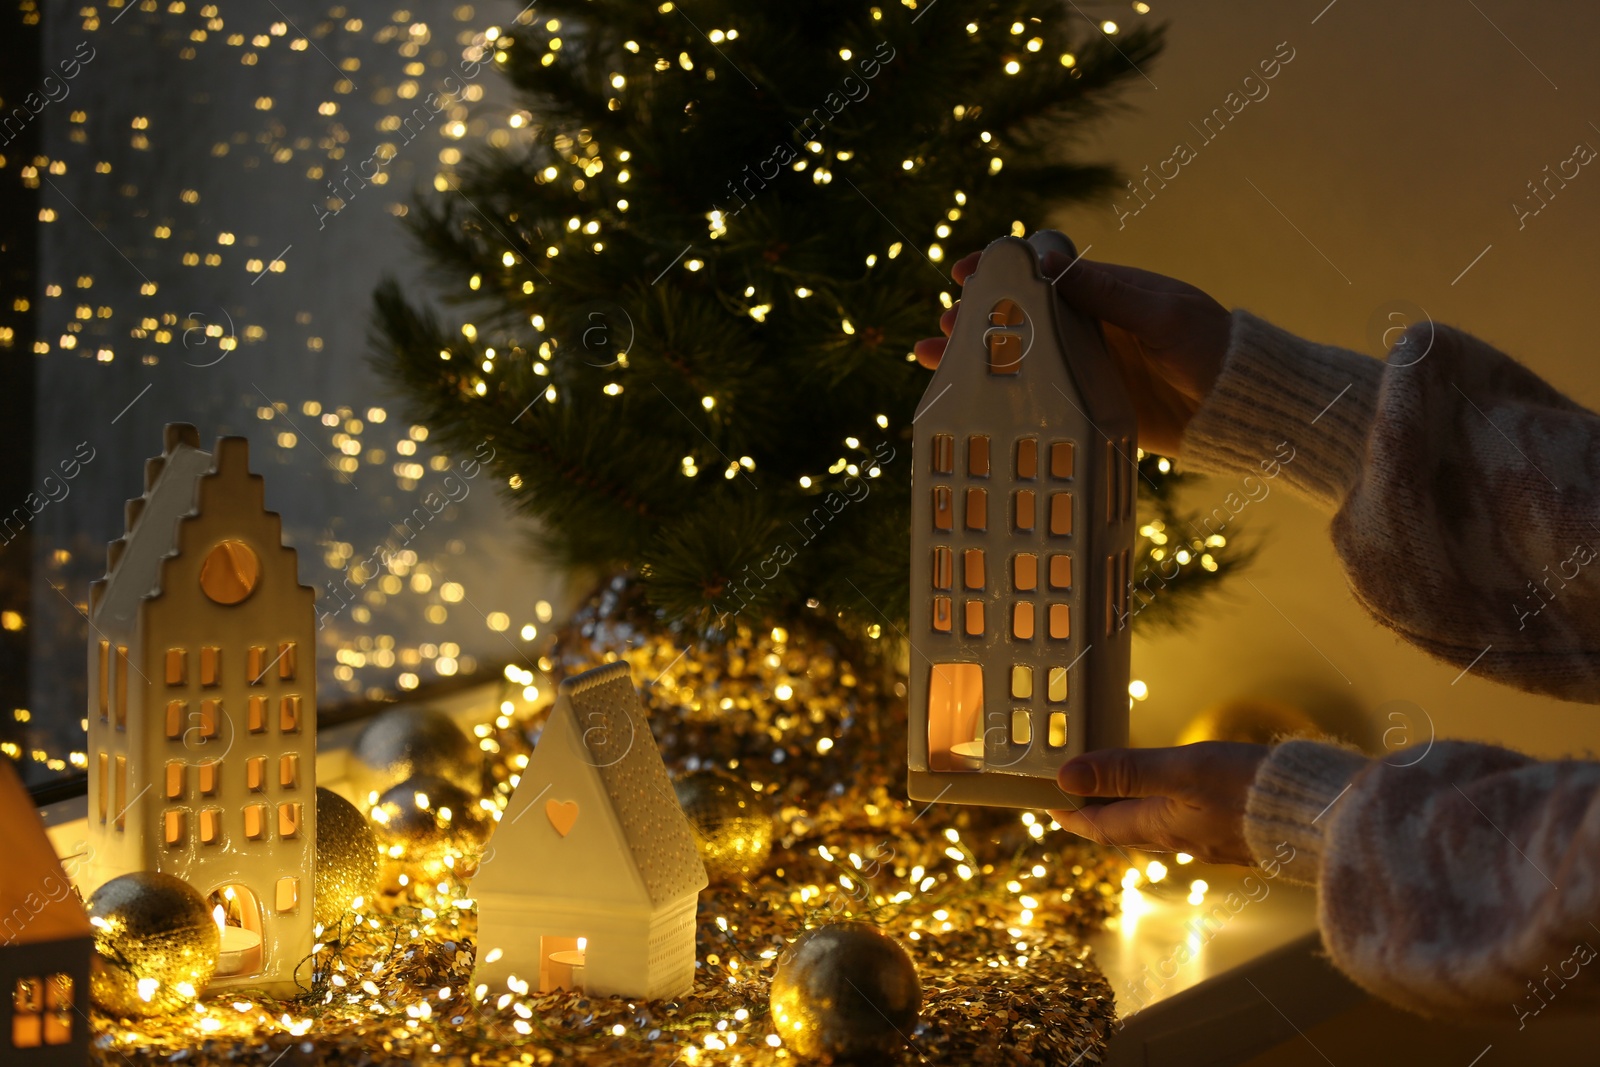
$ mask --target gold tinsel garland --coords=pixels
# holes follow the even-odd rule
[[[700,897],[697,976],[692,994],[665,1003],[471,988],[476,919],[470,899],[471,855],[385,868],[386,890],[357,914],[320,933],[318,951],[299,968],[308,995],[291,1003],[239,995],[215,996],[173,1016],[133,1022],[96,1017],[95,1059],[106,1065],[185,1064],[434,1064],[460,1066],[561,1063],[579,1065],[794,1064],[767,1014],[767,993],[777,956],[804,928],[849,917],[876,923],[907,945],[924,987],[920,1021],[898,1054],[899,1063],[1092,1063],[1115,1023],[1114,998],[1081,939],[1116,910],[1117,858],[1052,829],[1047,815],[907,803],[903,793],[903,689],[876,657],[837,643],[821,620],[800,620],[786,629],[731,627],[726,643],[707,649],[652,627],[625,583],[617,583],[580,614],[540,669],[560,676],[621,655],[633,666],[669,767],[677,774],[709,767],[735,770],[775,816],[775,837],[764,873],[748,884],[714,884]],[[524,716],[510,686],[499,716],[476,731],[489,758],[485,793],[502,806],[543,722],[543,707]],[[554,687],[538,679],[544,706]]]

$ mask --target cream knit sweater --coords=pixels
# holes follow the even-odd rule
[[[1513,686],[1576,701],[1600,702],[1600,420],[1486,343],[1447,326],[1413,326],[1384,362],[1336,347],[1311,344],[1239,309],[1221,377],[1186,433],[1182,458],[1191,470],[1253,475],[1285,440],[1296,458],[1279,469],[1292,490],[1331,511],[1334,543],[1356,599],[1384,624],[1434,657]],[[1334,964],[1374,994],[1427,1015],[1527,1021],[1543,1010],[1591,1009],[1600,996],[1600,965],[1588,967],[1600,945],[1600,763],[1588,760],[1539,761],[1492,745],[1439,741],[1419,759],[1409,753],[1375,760],[1336,745],[1296,739],[1277,744],[1258,772],[1248,800],[1244,835],[1263,863],[1286,841],[1296,852],[1284,875],[1317,885],[1323,941]]]

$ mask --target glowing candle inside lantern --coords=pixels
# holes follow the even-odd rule
[[[563,950],[550,953],[549,958],[551,963],[570,967],[571,986],[580,990],[584,988],[587,938],[578,937],[576,950]]]
[[[221,938],[217,969],[216,973],[220,976],[253,973],[260,970],[260,953],[262,941],[260,934],[237,926],[227,924],[225,909],[219,904],[213,909],[213,917],[219,927]]]

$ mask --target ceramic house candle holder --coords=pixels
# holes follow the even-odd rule
[[[122,874],[150,869],[180,877],[201,892],[222,929],[222,958],[210,990],[244,986],[287,995],[299,992],[294,973],[314,944],[316,678],[314,589],[298,582],[296,551],[282,541],[281,519],[265,509],[262,478],[248,470],[248,441],[237,437],[219,438],[213,453],[200,450],[194,426],[168,425],[163,454],[146,461],[144,494],[126,504],[126,534],[108,547],[108,573],[90,586],[88,651],[89,863],[86,890]]]
[[[489,844],[489,851],[470,887],[479,909],[478,957],[473,979],[495,991],[575,989],[596,996],[671,998],[691,990],[696,960],[695,921],[698,893],[709,883],[693,833],[676,797],[625,662],[618,662],[563,680],[546,725]]]
[[[0,865],[0,1062],[10,1067],[82,1067],[89,1063],[90,1027],[88,1018],[90,959],[94,951],[93,930],[36,812],[34,804],[9,759],[0,756],[0,820],[4,821],[5,862]]]
[[[1046,251],[1077,255],[1064,235],[1044,230],[1027,241],[1007,236],[990,244],[963,288],[960,307],[945,353],[915,416],[910,600],[909,793],[913,800],[1039,808],[1073,805],[1054,780],[1061,763],[1087,750],[1126,745],[1130,665],[1129,568],[1135,533],[1136,427],[1131,401],[1095,324],[1061,302],[1039,265]]]

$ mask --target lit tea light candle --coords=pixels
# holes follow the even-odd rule
[[[580,990],[584,987],[587,938],[579,937],[577,941],[577,950],[562,950],[550,953],[548,958],[551,963],[570,967],[570,985]],[[568,983],[558,983],[564,986]]]
[[[229,975],[253,973],[260,969],[261,934],[240,927],[229,925],[222,905],[214,907],[213,917],[219,927],[221,937],[217,969],[217,975]]]

